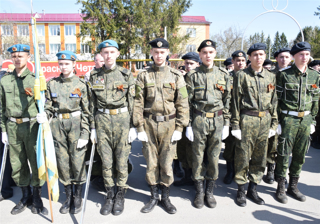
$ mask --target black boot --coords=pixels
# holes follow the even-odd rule
[[[257,184],[253,182],[250,181],[247,192],[247,197],[251,199],[251,200],[257,204],[261,205],[265,204],[264,200],[258,196],[258,194],[256,188]]]
[[[185,175],[184,176],[181,180],[177,181],[176,181],[172,184],[175,186],[183,186],[185,185],[192,186],[194,183],[191,177],[192,173],[192,169],[186,169],[184,168]]]
[[[141,210],[142,213],[147,213],[151,212],[158,203],[159,199],[160,201],[159,193],[159,189],[158,185],[152,185],[150,186],[151,196],[150,201],[146,204],[145,205]]]
[[[175,214],[177,211],[176,207],[172,204],[169,198],[170,188],[163,185],[161,185],[162,192],[161,199],[161,204],[166,212],[170,214]]]
[[[216,202],[215,198],[214,198],[213,194],[215,183],[215,181],[213,180],[207,180],[206,183],[206,188],[205,197],[207,204],[209,208],[215,208],[217,203]]]
[[[42,213],[46,215],[48,214],[48,211],[43,207],[43,203],[41,198],[41,194],[42,190],[41,187],[33,187],[33,199],[31,211],[33,214],[37,214]]]
[[[270,163],[267,163],[267,175],[263,178],[265,179],[263,179],[265,183],[272,184],[274,183],[275,178],[274,174],[275,168],[275,162],[274,164]]]
[[[234,169],[234,161],[230,162],[227,161],[227,172],[224,178],[223,182],[226,184],[231,184],[233,180],[235,174]]]
[[[194,201],[194,205],[195,207],[200,209],[201,208],[204,206],[204,196],[203,181],[201,180],[197,181],[195,181],[196,193]]]
[[[290,176],[289,181],[289,185],[287,189],[287,194],[291,195],[294,198],[302,202],[306,201],[306,197],[301,193],[297,187],[298,182],[299,178],[300,177],[294,177]]]
[[[285,191],[285,177],[280,177],[279,179],[278,177],[277,183],[278,181],[278,185],[276,193],[276,199],[281,203],[282,203],[286,204],[288,201]]]
[[[246,205],[246,200],[245,191],[245,187],[244,189],[245,185],[244,184],[242,185],[238,184],[238,188],[236,201],[237,205],[242,206],[240,207],[245,207]]]
[[[178,178],[182,178],[183,176],[183,170],[181,169],[179,160],[175,159],[174,161],[173,159],[173,172]]]
[[[113,202],[114,194],[114,187],[106,187],[106,192],[107,194],[106,199],[104,204],[101,208],[100,210],[100,214],[105,215],[106,215],[110,214],[113,208],[114,200]]]
[[[118,215],[122,214],[122,213],[124,209],[124,201],[125,201],[124,197],[126,190],[126,189],[122,187],[118,187],[118,190],[115,197],[114,202],[113,211],[113,215]]]
[[[14,205],[16,206],[11,210],[11,214],[14,215],[18,214],[24,211],[27,206],[31,206],[32,204],[32,195],[30,186],[25,186],[27,187],[21,187],[22,193],[22,197],[18,204]]]
[[[73,199],[73,203],[71,205],[70,213],[73,214],[77,214],[81,211],[82,207],[82,189],[83,185],[79,185],[78,184],[74,185],[74,191],[73,195],[74,195]]]
[[[61,214],[66,214],[70,212],[70,208],[72,203],[73,195],[72,186],[71,184],[69,185],[63,186],[65,187],[66,199],[66,200],[62,205],[59,211],[60,211]]]

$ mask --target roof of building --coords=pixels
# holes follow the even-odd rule
[[[206,22],[205,16],[182,16],[182,21],[180,22],[185,23],[198,23],[211,24],[211,22],[207,21]]]

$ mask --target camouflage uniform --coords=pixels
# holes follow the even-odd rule
[[[75,75],[69,78],[64,78],[62,74],[59,77],[51,79],[47,85],[45,111],[48,117],[52,118],[50,125],[52,132],[56,153],[59,176],[59,180],[64,186],[72,184],[80,185],[86,182],[85,158],[86,146],[82,148],[77,148],[78,139],[89,140],[89,117],[90,113],[89,111],[88,90],[85,81],[76,76]]]
[[[159,183],[168,187],[173,183],[173,177],[172,164],[175,154],[177,142],[171,142],[171,138],[175,130],[182,132],[188,121],[188,105],[187,92],[184,79],[181,73],[177,70],[167,66],[159,67],[153,66],[139,73],[136,82],[136,97],[135,101],[133,121],[139,132],[145,131],[148,138],[148,142],[143,142],[143,153],[147,163],[146,180],[149,185],[155,185]]]
[[[229,104],[231,95],[230,94],[231,89],[229,77],[229,73],[225,69],[219,68],[215,66],[209,69],[202,65],[188,73],[186,81],[189,95],[190,113],[190,125],[192,125],[194,136],[194,140],[192,143],[192,157],[193,161],[192,172],[193,173],[192,178],[196,181],[200,181],[205,179],[210,180],[216,180],[218,177],[218,169],[219,157],[221,150],[221,138],[223,126],[229,126],[230,122]],[[207,167],[204,163],[204,155],[206,152],[208,162]]]
[[[244,185],[247,181],[247,172],[248,174],[248,179],[255,184],[260,183],[266,164],[268,137],[270,129],[277,130],[277,115],[276,111],[277,101],[277,97],[275,89],[276,80],[274,74],[270,73],[267,69],[263,69],[261,73],[256,72],[250,67],[238,72],[234,78],[233,101],[231,105],[232,117],[231,121],[232,125],[232,130],[241,130],[241,141],[236,140],[235,157],[235,182],[239,185]]]
[[[44,182],[43,180],[39,180],[36,156],[36,143],[38,131],[38,124],[36,118],[38,111],[36,103],[33,96],[33,89],[35,81],[35,75],[26,68],[19,78],[15,70],[11,73],[7,73],[1,80],[1,89],[0,93],[1,103],[1,126],[2,132],[7,132],[10,149],[10,160],[12,167],[12,177],[18,187],[25,187],[31,185],[35,187],[43,186]],[[10,120],[16,118],[32,118],[31,121],[24,122],[20,119],[15,122]],[[30,169],[28,164],[28,160],[30,164],[32,173],[32,177],[30,181]]]
[[[103,67],[98,71],[93,71],[90,78],[89,85],[91,91],[90,104],[90,108],[93,116],[90,121],[91,125],[91,129],[96,128],[97,133],[98,145],[97,150],[100,155],[102,162],[102,174],[104,179],[105,187],[109,188],[115,186],[114,178],[117,178],[117,183],[115,184],[119,187],[127,188],[128,170],[128,159],[131,148],[131,144],[128,143],[128,136],[130,127],[132,127],[132,115],[135,91],[134,83],[134,79],[131,72],[117,65],[110,69]],[[114,165],[116,171],[116,175],[113,174],[112,169]],[[105,113],[106,109],[110,112]]]
[[[278,108],[279,118],[279,122],[282,128],[282,132],[278,139],[277,156],[277,164],[275,172],[277,177],[286,177],[286,173],[289,165],[289,157],[292,152],[292,159],[289,170],[290,177],[299,177],[303,165],[305,161],[305,154],[309,148],[310,138],[310,125],[312,124],[316,125],[315,118],[318,112],[319,90],[319,76],[318,72],[308,68],[304,74],[294,65],[277,73],[277,90],[279,101]],[[289,114],[291,111],[296,112],[303,112],[295,116]],[[309,111],[311,114],[305,115],[304,111]]]

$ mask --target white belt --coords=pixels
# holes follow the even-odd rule
[[[61,119],[69,119],[71,114],[72,117],[80,116],[81,115],[81,111],[74,111],[76,112],[68,113],[59,113],[61,114],[55,113],[55,116],[60,118]]]
[[[30,118],[16,118],[10,117],[10,119],[9,117],[10,121],[16,122],[17,124],[21,124],[22,123],[31,121],[36,119],[36,117]]]
[[[298,117],[303,117],[308,115],[312,112],[308,111],[300,112],[293,111],[289,111],[289,112],[285,110],[281,111],[282,113],[287,114]]]
[[[107,114],[114,115],[115,115],[119,113],[123,113],[128,111],[128,108],[126,107],[122,107],[124,108],[114,109],[98,109],[99,111]]]

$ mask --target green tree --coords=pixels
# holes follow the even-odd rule
[[[320,6],[318,7],[317,8],[318,12],[313,13],[315,14],[313,15],[318,16],[320,15]],[[319,18],[320,18],[320,17],[319,16]]]
[[[315,27],[309,26],[305,27],[302,29],[304,36],[304,41],[310,43],[311,47],[311,54],[313,58],[320,58],[320,27],[316,26]],[[302,41],[302,36],[300,31],[294,41],[294,45],[295,44]]]
[[[281,40],[278,30],[275,35],[271,51],[272,56],[276,51],[278,51],[280,48],[281,50]]]

